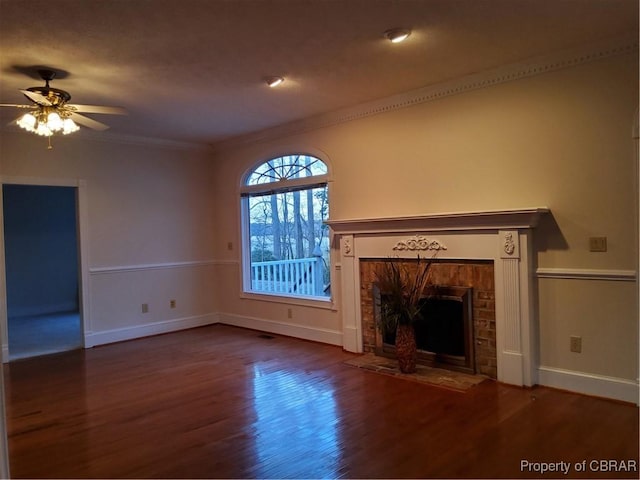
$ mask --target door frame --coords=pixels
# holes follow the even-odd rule
[[[79,273],[78,277],[80,322],[82,331],[82,348],[87,348],[87,336],[91,334],[89,282],[88,249],[88,219],[86,181],[81,179],[34,177],[0,176],[0,194],[4,185],[19,185],[69,187],[75,188],[76,196],[76,219]],[[0,196],[0,323],[1,358],[3,363],[9,362],[8,324],[6,282],[6,277],[4,217],[3,195]]]

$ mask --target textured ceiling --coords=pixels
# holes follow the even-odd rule
[[[207,144],[437,83],[530,58],[605,39],[638,33],[638,0],[46,0],[0,0],[0,103],[26,103],[18,89],[43,84],[29,75],[34,66],[49,66],[64,72],[51,86],[70,91],[73,103],[126,107],[129,116],[87,115],[111,125],[109,133]],[[381,35],[391,27],[409,27],[414,32],[405,43],[393,45]],[[264,76],[283,75],[287,82],[273,90],[264,85]],[[4,125],[20,113],[11,108],[1,108],[0,119]]]

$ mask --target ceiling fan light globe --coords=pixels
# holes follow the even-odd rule
[[[53,132],[49,129],[45,123],[43,123],[39,122],[35,130],[35,133],[41,136],[52,136]]]
[[[55,112],[48,113],[46,125],[53,133],[59,131],[63,129],[63,122],[59,114]]]
[[[35,132],[36,117],[30,113],[26,113],[17,120],[17,125],[24,129],[28,131]]]
[[[65,118],[62,123],[63,124],[62,128],[62,132],[64,135],[72,133],[77,131],[80,129],[78,125],[70,118]]]

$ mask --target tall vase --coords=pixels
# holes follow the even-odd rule
[[[396,332],[395,347],[399,368],[402,373],[414,373],[416,370],[416,359],[417,351],[415,335],[413,325],[410,324],[406,325],[398,324]]]

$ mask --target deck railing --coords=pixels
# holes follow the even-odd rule
[[[281,260],[251,263],[251,274],[252,290],[258,292],[281,293],[310,296],[324,296],[323,273],[323,262],[321,257],[306,258],[289,260]]]

